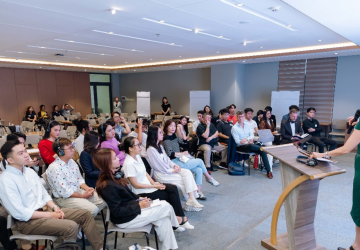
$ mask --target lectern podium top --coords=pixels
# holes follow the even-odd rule
[[[262,150],[278,159],[283,163],[287,164],[287,165],[305,175],[309,176],[311,180],[317,179],[324,178],[328,176],[340,174],[347,172],[345,169],[342,169],[333,164],[326,162],[319,161],[317,166],[313,167],[297,162],[296,159],[298,155],[301,155],[293,144],[283,144],[285,145],[267,147],[263,147]]]

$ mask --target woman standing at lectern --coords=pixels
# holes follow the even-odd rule
[[[355,158],[355,172],[353,184],[353,203],[351,213],[352,218],[356,226],[356,235],[354,243],[346,250],[360,250],[360,123],[354,122],[352,117],[348,124],[354,125],[356,124],[354,131],[346,142],[344,146],[328,152],[324,153],[318,153],[314,152],[311,154],[311,158],[322,158],[320,157],[328,158],[345,154],[349,153],[353,149],[357,146],[357,152]],[[345,250],[345,248],[338,247],[338,250]]]

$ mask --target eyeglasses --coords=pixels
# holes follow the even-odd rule
[[[114,116],[115,119],[120,118],[120,116]]]
[[[71,151],[76,149],[72,146],[71,146],[67,149],[62,149],[65,150],[70,150]]]
[[[141,147],[141,143],[137,143],[139,144],[136,144],[132,147],[136,147],[136,146],[140,148]]]

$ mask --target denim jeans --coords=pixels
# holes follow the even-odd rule
[[[172,160],[174,163],[182,168],[190,170],[191,172],[195,174],[195,181],[197,185],[202,185],[202,175],[206,172],[207,172],[204,162],[200,159],[191,159],[185,163],[181,161],[177,158],[176,158]]]

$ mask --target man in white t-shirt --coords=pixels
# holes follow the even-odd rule
[[[201,124],[201,123],[203,119],[203,115],[205,112],[203,110],[199,110],[197,113],[198,120],[192,123],[193,131],[194,132],[192,132],[195,137],[196,135],[196,131],[199,124]]]
[[[147,159],[146,147],[147,135],[145,132],[147,129],[148,124],[149,126],[149,122],[147,119],[143,119],[138,117],[137,119],[136,117],[136,124],[135,130],[128,134],[130,135],[127,136],[136,137],[141,143],[141,151],[140,155],[145,165],[146,169],[149,174],[151,173],[151,167],[148,162]]]
[[[250,127],[253,134],[256,135],[258,130],[257,124],[256,121],[252,120],[253,111],[254,110],[250,108],[247,108],[244,110],[245,114],[245,119],[244,123],[249,125],[249,127]]]

